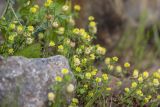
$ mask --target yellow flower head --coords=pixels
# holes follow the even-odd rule
[[[117,62],[118,61],[118,57],[115,56],[111,59],[113,59],[113,61]]]
[[[8,40],[13,42],[14,41],[14,37],[16,36],[12,35],[8,37]]]
[[[131,90],[128,88],[123,89],[126,91],[124,92],[128,92],[127,93]]]
[[[101,82],[102,79],[100,77],[96,77],[96,81],[97,83]]]
[[[89,16],[88,19],[89,21],[93,21],[95,18],[93,16]]]
[[[65,49],[64,48],[63,45],[59,45],[58,47],[58,51],[61,52]]]
[[[80,5],[75,5],[74,8],[75,11],[80,11],[81,9]]]
[[[48,94],[48,100],[50,101],[54,101],[55,99],[55,94],[51,92],[49,93]]]
[[[23,31],[23,26],[21,25],[20,24],[17,28],[17,32],[20,33]]]
[[[96,72],[98,71],[94,70],[90,73],[94,76],[98,73]]]
[[[11,30],[15,29],[15,24],[13,23],[12,22],[9,26],[9,27]]]
[[[154,86],[159,86],[159,80],[157,79],[153,79],[153,82]]]
[[[79,72],[81,72],[81,68],[80,67],[76,67],[76,71]]]
[[[138,79],[138,80],[141,84],[143,81],[143,77],[141,75]]]
[[[68,5],[64,5],[62,8],[63,11],[65,12],[69,10],[69,6]]]
[[[114,66],[109,64],[108,67],[109,70],[113,70],[114,68]]]
[[[74,28],[72,32],[77,35],[81,32],[80,31],[78,28]]]
[[[106,59],[105,57],[105,64],[107,65],[111,63],[111,58],[107,57]]]
[[[67,87],[67,91],[68,93],[72,93],[75,89],[75,88],[73,84],[69,84]]]
[[[106,51],[107,50],[103,47],[99,46],[97,46],[97,50],[96,51],[98,54],[105,55]]]
[[[143,96],[143,92],[141,90],[137,90],[136,93],[137,95],[142,96]]]
[[[92,76],[91,73],[87,72],[85,75],[86,79],[91,79]]]
[[[124,66],[125,68],[129,68],[130,67],[130,63],[129,62],[126,62],[125,64],[124,62]]]
[[[80,63],[80,59],[75,57],[74,60],[74,64],[75,66],[79,66],[81,62]]]
[[[52,25],[54,28],[58,28],[59,25],[58,22],[54,21],[52,24]]]
[[[10,48],[9,50],[8,48],[8,52],[9,54],[13,54],[14,53],[14,49],[13,48]]]
[[[50,41],[49,45],[50,47],[54,47],[55,45],[54,41]]]
[[[92,21],[89,23],[90,28],[91,27],[95,27],[96,26],[96,22]]]
[[[93,97],[94,93],[93,92],[89,92],[88,95],[89,97]]]
[[[39,9],[39,6],[37,4],[33,6],[36,7],[34,8]]]
[[[149,74],[146,70],[144,73],[143,71],[143,76],[144,78],[148,78]]]
[[[45,7],[49,7],[52,3],[54,1],[50,0],[47,0],[44,4]]]
[[[79,102],[77,98],[73,98],[72,101],[73,103],[78,104]]]
[[[48,94],[48,100],[50,101],[54,101],[55,97],[55,94],[51,92],[49,93]]]
[[[133,76],[134,78],[138,78],[138,75],[139,73],[137,69],[136,68],[133,72]]]
[[[122,67],[120,66],[116,66],[116,71],[120,73],[121,71],[122,73]]]
[[[37,12],[37,8],[35,7],[31,7],[30,10],[31,13],[36,13]]]
[[[64,34],[65,28],[64,27],[60,27],[60,29],[59,27],[57,33],[61,35]]]
[[[136,88],[137,87],[137,83],[136,82],[132,82],[131,86],[132,88]]]
[[[28,31],[33,32],[34,31],[34,27],[32,26],[28,26],[27,29],[28,27]]]
[[[62,74],[68,74],[69,72],[69,70],[65,68],[64,67],[61,71]]]
[[[90,54],[90,59],[95,60],[95,55],[94,54]]]
[[[56,76],[55,79],[57,82],[61,82],[62,80],[62,78],[60,76]]]
[[[108,80],[108,75],[106,74],[102,74],[102,78],[105,80]]]

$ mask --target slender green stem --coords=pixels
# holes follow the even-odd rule
[[[10,0],[8,0],[9,6],[9,7],[13,13],[19,24],[22,25],[18,17],[15,12],[15,10],[14,10]]]
[[[7,1],[7,4],[1,16],[1,18],[5,15],[8,9],[9,5],[9,1]]]

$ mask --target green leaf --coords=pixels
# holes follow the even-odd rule
[[[29,58],[39,58],[41,54],[39,53],[41,53],[41,49],[40,44],[36,43],[38,44],[34,44],[27,47],[15,53],[16,56],[23,56]]]

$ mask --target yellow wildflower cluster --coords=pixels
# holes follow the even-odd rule
[[[47,0],[44,4],[45,7],[49,7],[52,3],[54,1],[50,0]]]

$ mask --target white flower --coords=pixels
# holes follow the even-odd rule
[[[68,93],[72,93],[73,92],[75,88],[73,84],[69,84],[67,87],[67,91]]]

